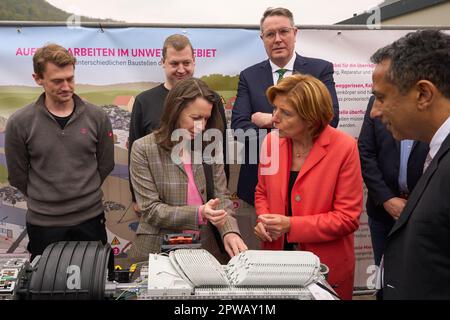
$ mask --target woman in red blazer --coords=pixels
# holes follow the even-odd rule
[[[319,80],[313,77],[297,74],[282,80],[278,85],[270,87],[267,92],[268,99],[274,107],[273,116],[274,129],[265,139],[261,154],[255,198],[255,205],[258,221],[255,230],[256,237],[263,242],[262,247],[267,250],[302,250],[314,252],[329,268],[328,281],[342,299],[352,299],[355,262],[353,233],[358,229],[363,200],[363,186],[357,144],[354,138],[327,125],[333,116],[332,101],[327,89]]]

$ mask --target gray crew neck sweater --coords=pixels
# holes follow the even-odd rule
[[[101,185],[105,179],[114,167],[114,147],[111,123],[107,115],[101,108],[83,101],[77,95],[73,96],[76,107],[73,115],[63,130],[44,105],[45,94],[42,94],[37,101],[17,111],[8,119],[5,136],[5,151],[8,169],[8,178],[11,185],[19,189],[27,198],[28,211],[26,219],[28,223],[41,226],[70,226],[82,223],[98,215],[103,212]]]

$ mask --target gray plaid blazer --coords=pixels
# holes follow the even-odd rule
[[[159,253],[162,239],[165,234],[172,233],[178,233],[184,230],[200,230],[202,247],[211,252],[219,261],[223,262],[228,259],[221,254],[210,224],[202,226],[198,224],[198,207],[186,205],[187,201],[187,186],[188,178],[183,165],[174,163],[171,158],[170,152],[163,149],[156,144],[155,135],[152,133],[137,140],[133,143],[130,157],[130,175],[136,198],[137,203],[142,213],[137,231],[137,235],[129,254],[135,260],[146,260],[149,253]],[[229,232],[240,234],[227,187],[223,164],[213,164],[212,168],[214,180],[215,196],[220,199],[219,209],[225,209],[229,214],[227,223],[219,230],[222,237]],[[202,164],[192,164],[192,169],[195,182],[204,203],[207,202],[206,180]]]

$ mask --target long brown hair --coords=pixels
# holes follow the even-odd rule
[[[211,116],[206,123],[205,130],[215,128],[223,132],[224,129],[223,124],[218,106],[217,95],[208,87],[206,83],[199,79],[195,78],[189,78],[176,83],[169,93],[165,100],[164,109],[161,120],[161,126],[155,133],[157,144],[167,150],[171,150],[176,143],[171,140],[172,132],[179,128],[179,117],[184,108],[186,108],[188,104],[200,97],[212,103],[213,107],[211,112]]]

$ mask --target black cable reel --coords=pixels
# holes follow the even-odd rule
[[[53,243],[46,248],[36,266],[27,272],[26,278],[22,280],[21,296],[28,300],[100,300],[105,298],[105,285],[108,275],[108,263],[110,256],[111,248],[109,244],[104,245],[100,242],[92,241],[65,241]]]

